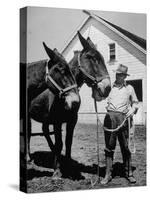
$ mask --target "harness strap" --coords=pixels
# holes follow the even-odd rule
[[[66,88],[64,88],[64,89],[59,86],[56,82],[50,75],[48,69],[48,63],[46,66],[46,82],[51,82],[56,88],[57,90],[58,88],[59,94],[60,95],[61,95],[66,92],[72,89],[77,88],[77,84],[75,84]]]
[[[107,75],[100,77],[96,78],[92,76],[84,70],[85,69],[81,67],[80,56],[80,52],[78,55],[78,59],[79,69],[84,75],[94,82],[94,84],[97,84],[101,81],[106,78],[109,78],[109,75]]]
[[[79,70],[81,70],[84,75],[90,79],[95,82],[96,80],[94,77],[89,74],[82,68],[81,67],[80,65]]]
[[[46,78],[47,83],[48,81],[52,83],[59,91],[62,91],[63,90],[54,80],[49,74]]]
[[[77,88],[77,84],[75,84],[73,85],[63,89],[62,90],[63,93],[75,88]]]

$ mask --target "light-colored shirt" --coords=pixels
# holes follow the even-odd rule
[[[130,85],[126,85],[126,83],[125,83],[121,86],[119,86],[115,83],[114,83],[108,98],[108,102],[107,103],[108,105],[106,109],[109,111],[113,111],[125,113],[126,114],[131,108],[133,105],[137,110],[138,108],[138,100],[136,95],[135,92],[134,88]]]

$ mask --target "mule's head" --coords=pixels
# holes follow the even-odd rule
[[[70,110],[79,108],[80,100],[79,94],[76,83],[75,79],[70,70],[69,66],[63,57],[57,50],[57,49],[52,50],[43,42],[44,47],[50,59],[48,62],[48,66],[47,81],[48,86],[53,93],[59,97],[59,100],[64,103],[65,107],[65,109]]]
[[[107,70],[103,56],[100,53],[96,48],[92,41],[91,41],[89,37],[87,40],[78,32],[79,39],[83,47],[83,49],[80,54],[79,59],[80,70],[82,71],[84,78],[85,81],[88,86],[92,88],[92,97],[98,101],[99,101],[108,96],[111,88],[110,78]]]

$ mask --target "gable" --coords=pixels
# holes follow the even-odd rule
[[[137,48],[129,41],[122,37],[99,21],[98,21],[91,17],[89,17],[87,21],[84,24],[79,30],[84,37],[90,36],[93,41],[95,37],[94,34],[95,36],[94,30],[92,34],[91,29],[91,27],[93,27],[101,33],[102,33],[106,36],[112,41],[113,41],[123,48],[135,57],[141,62],[145,65],[146,65],[146,56],[144,52],[143,50],[143,52],[138,48]],[[66,58],[66,56],[70,50],[75,48],[73,47],[76,46],[76,49],[80,50],[82,48],[78,39],[77,34],[75,34],[73,38],[71,40],[66,46],[62,52],[62,53]],[[100,38],[96,38],[99,40],[100,40]],[[102,42],[102,39],[101,40]]]
[[[112,27],[118,31],[131,40],[137,44],[145,50],[146,50],[146,40],[128,31],[112,23],[111,23],[108,21],[96,15],[94,16],[105,22]]]
[[[91,24],[92,22],[92,25],[105,35],[113,41],[116,42],[116,43],[127,51],[134,56],[141,62],[146,65],[146,57],[145,53],[141,51],[141,50],[137,48],[128,41],[124,38],[119,35],[112,30],[110,29],[100,22],[96,21],[97,20],[92,19]]]

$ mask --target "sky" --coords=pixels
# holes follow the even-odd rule
[[[27,15],[28,19],[27,30],[27,58],[27,62],[31,62],[36,61],[47,58],[47,56],[42,45],[43,40],[51,49],[56,48],[60,51],[73,33],[78,30],[79,25],[89,16],[81,10],[73,9],[51,8],[33,7],[28,7]],[[92,13],[96,14],[112,23],[113,23],[139,36],[146,39],[146,15],[144,14],[119,12],[99,11],[94,10]]]

